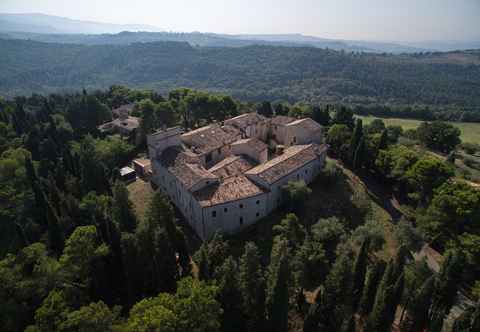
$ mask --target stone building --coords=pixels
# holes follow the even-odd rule
[[[307,183],[312,181],[324,165],[327,147],[323,143],[323,128],[311,119],[297,119],[286,117],[276,117],[269,119],[255,113],[247,113],[220,123],[207,126],[185,133],[178,127],[163,130],[148,136],[147,140],[152,168],[152,181],[169,197],[202,239],[207,239],[217,231],[228,234],[236,233],[267,215],[282,202],[282,187],[292,180],[303,180]],[[281,145],[283,149],[276,149]]]

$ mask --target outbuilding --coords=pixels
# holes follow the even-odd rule
[[[120,177],[122,181],[128,182],[132,182],[136,180],[136,174],[135,170],[130,167],[127,166],[120,169]]]

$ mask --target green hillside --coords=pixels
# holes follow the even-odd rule
[[[0,94],[8,96],[34,92],[39,93],[86,88],[104,88],[114,84],[152,88],[162,91],[175,87],[182,86],[226,92],[247,100],[279,100],[317,102],[420,104],[439,106],[455,106],[477,108],[480,103],[480,51],[407,55],[383,55],[347,53],[315,48],[297,47],[252,46],[236,48],[214,48],[192,47],[188,43],[165,42],[124,45],[98,45],[94,46],[40,43],[31,41],[9,40],[0,40],[1,57],[0,66]]]

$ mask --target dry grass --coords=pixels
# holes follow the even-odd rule
[[[154,192],[149,182],[147,182],[137,177],[137,180],[127,185],[128,190],[130,195],[130,199],[134,205],[135,211],[137,215],[140,220],[144,218],[146,213],[147,207]]]

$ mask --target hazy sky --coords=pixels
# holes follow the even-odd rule
[[[405,41],[434,40],[480,40],[480,0],[244,0],[56,0],[0,0],[0,12],[37,12],[79,19],[116,23],[127,23],[150,24],[169,31],[193,31],[227,33],[299,33],[329,38]]]

